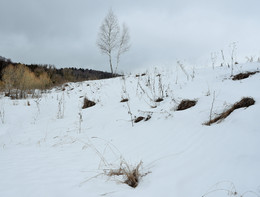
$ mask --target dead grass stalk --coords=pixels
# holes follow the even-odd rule
[[[252,105],[254,105],[255,101],[253,98],[247,97],[242,98],[239,102],[238,102],[233,105],[227,110],[222,113],[215,118],[211,120],[210,120],[204,124],[210,126],[212,124],[220,121],[224,119],[230,115],[234,110],[241,108],[246,108]]]

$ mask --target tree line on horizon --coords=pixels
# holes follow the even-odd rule
[[[0,56],[0,90],[5,92],[7,96],[9,96],[15,99],[19,99],[26,98],[29,92],[33,96],[36,89],[43,90],[56,86],[69,82],[76,82],[88,80],[93,80],[110,78],[112,77],[111,73],[93,70],[91,69],[76,68],[72,67],[68,68],[57,68],[53,65],[46,65],[30,64],[30,65],[12,62],[11,60]]]

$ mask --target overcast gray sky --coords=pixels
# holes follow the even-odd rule
[[[29,63],[53,64],[59,67],[82,67],[109,71],[107,57],[100,54],[99,50],[96,45],[97,35],[100,26],[109,9],[112,8],[120,23],[125,22],[129,28],[131,39],[131,50],[123,55],[119,70],[129,71],[148,66],[173,65],[179,60],[194,64],[202,63],[208,61],[212,52],[219,52],[222,48],[228,57],[230,54],[229,43],[237,42],[237,58],[245,62],[245,56],[260,57],[260,0],[181,0],[140,0],[136,1],[132,0],[0,0],[0,55],[19,62]]]

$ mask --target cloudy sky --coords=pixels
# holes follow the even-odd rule
[[[109,9],[112,8],[120,23],[125,22],[129,28],[131,39],[131,50],[123,55],[119,70],[130,71],[146,66],[174,65],[177,60],[193,64],[206,64],[210,59],[211,53],[216,53],[220,59],[220,50],[224,50],[226,58],[230,57],[230,43],[237,42],[237,57],[239,61],[246,61],[245,56],[252,56],[256,58],[260,56],[260,0],[254,0],[163,0],[157,1],[151,0],[47,0],[0,0],[0,55],[22,63],[54,64],[58,67],[82,67],[109,71],[107,56],[101,54],[96,44],[97,36],[100,26]]]

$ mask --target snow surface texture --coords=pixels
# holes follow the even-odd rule
[[[61,88],[53,89],[38,99],[12,100],[2,96],[0,102],[0,197],[76,197],[114,196],[112,197],[177,196],[187,197],[196,196],[260,196],[260,124],[259,120],[260,108],[260,74],[253,75],[246,79],[235,81],[231,80],[229,67],[218,67],[214,68],[204,68],[186,69],[186,74],[179,68],[151,69],[142,76],[138,77],[134,75],[105,80],[91,81],[79,83],[69,83],[64,92]],[[147,175],[143,177],[136,189],[122,183],[122,177],[109,177],[104,174],[106,170],[118,168],[123,159],[131,166],[143,162],[140,172]],[[256,101],[255,105],[245,108],[236,110],[222,122],[208,126],[203,125],[209,118],[214,94],[215,98],[212,110],[212,118],[223,111],[243,97],[253,97]],[[241,65],[236,65],[234,74],[242,72],[259,70],[260,63],[250,63]],[[182,99],[194,99],[198,101],[194,107],[181,111],[175,111]],[[93,107],[82,109],[83,101],[85,96],[97,104]],[[141,116],[146,117],[150,115],[152,119],[131,124],[131,113],[133,118]],[[120,103],[123,98],[129,98],[128,102]],[[159,98],[163,98],[162,102],[153,102]]]

